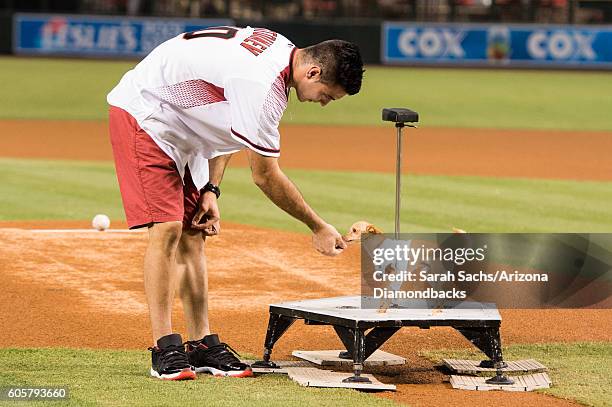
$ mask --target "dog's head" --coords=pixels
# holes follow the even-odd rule
[[[348,232],[342,237],[346,242],[359,241],[363,233],[382,234],[383,232],[378,228],[374,225],[366,221],[358,221],[352,225]]]

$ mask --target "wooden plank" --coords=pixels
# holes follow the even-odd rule
[[[534,388],[538,386],[538,382],[534,379],[534,377],[530,375],[524,375],[526,376],[522,376],[518,377],[522,380],[520,380],[521,384],[525,386],[526,390],[528,388]]]
[[[453,371],[459,374],[488,375],[490,376],[495,374],[496,370],[495,368],[484,368],[479,366],[480,362],[481,361],[471,360],[443,359],[443,364]],[[513,361],[507,362],[508,366],[502,369],[503,372],[508,373],[536,373],[548,371],[547,367],[532,359],[527,360]]]
[[[367,377],[372,383],[344,383],[343,380],[353,375],[349,372],[336,372],[309,367],[287,367],[287,371],[290,378],[303,386],[310,387],[342,388],[369,390],[396,390],[396,385],[380,383],[374,376],[367,374],[361,375]]]
[[[309,362],[301,360],[291,360],[289,361],[273,361],[280,367],[276,368],[266,368],[252,367],[253,373],[258,374],[287,374],[286,367],[311,367],[314,365]],[[254,360],[242,360],[242,362],[251,365],[256,361]]]
[[[477,372],[473,363],[470,363],[473,361],[463,360],[462,360],[458,362],[460,362],[460,366],[462,366],[465,372],[469,372],[471,374],[476,374],[476,372]]]
[[[451,375],[450,382],[453,388],[470,390],[487,391],[491,390],[512,391],[530,391],[550,387],[552,383],[549,377],[546,373],[537,373],[533,374],[518,376],[510,376],[510,379],[514,380],[515,383],[511,385],[499,385],[486,383],[487,377]]]
[[[333,367],[346,366],[350,367],[354,362],[350,359],[343,359],[339,357],[339,353],[343,350],[325,350],[305,351],[297,350],[292,352],[292,355],[298,358],[302,359],[320,366],[328,366]],[[406,363],[406,359],[402,357],[378,349],[364,362],[364,366],[387,366],[402,365]]]

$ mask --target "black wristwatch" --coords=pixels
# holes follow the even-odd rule
[[[214,193],[217,199],[220,197],[221,193],[220,187],[211,183],[207,183],[201,191],[202,194],[209,191]]]

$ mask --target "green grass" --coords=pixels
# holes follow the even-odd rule
[[[420,113],[421,126],[435,127],[504,128],[587,130],[612,130],[612,119],[609,113],[612,109],[612,73],[530,71],[443,69],[370,67],[366,72],[363,88],[359,94],[331,104],[322,111],[319,106],[292,103],[285,115],[285,123],[314,123],[380,125],[380,110],[384,107],[409,107]]]
[[[408,175],[403,186],[402,227],[403,232],[418,232],[449,231],[453,225],[474,232],[612,232],[612,212],[608,209],[612,198],[611,183],[606,182]],[[123,219],[123,211],[113,165],[105,162],[84,162],[0,159],[0,220],[55,219],[90,219],[95,213],[105,213],[114,219]],[[289,170],[288,174],[300,188],[309,202],[326,220],[343,230],[359,219],[367,219],[388,231],[392,230],[394,207],[394,178],[392,174],[295,170]],[[244,168],[229,168],[223,183],[223,195],[220,200],[223,220],[291,231],[308,232],[304,226],[274,206],[252,182],[249,170]]]
[[[0,386],[67,386],[70,393],[69,402],[48,402],[30,403],[39,405],[98,406],[246,406],[314,406],[392,406],[392,402],[353,390],[304,388],[285,376],[270,375],[249,379],[222,379],[200,376],[194,381],[172,382],[161,382],[148,376],[150,357],[147,352],[136,351],[84,350],[60,349],[0,349]]]
[[[380,108],[392,106],[413,108],[420,113],[422,126],[503,128],[612,130],[612,73],[588,72],[483,70],[368,67],[361,93],[331,104],[323,110],[317,105],[310,103],[299,103],[294,95],[283,121],[292,124],[381,125]],[[105,119],[107,110],[105,96],[127,70],[135,65],[135,61],[111,61],[0,57],[0,75],[3,79],[3,91],[0,100],[0,119]]]
[[[146,352],[132,351],[53,349],[0,349],[0,386],[68,386],[70,393],[70,402],[54,402],[43,405],[108,406],[131,405],[255,405],[277,406],[294,405],[356,406],[365,405],[393,405],[389,402],[366,394],[348,390],[303,388],[282,375],[270,375],[241,380],[230,380],[201,376],[195,381],[162,383],[147,376],[147,368],[150,361]],[[565,344],[512,345],[503,351],[507,360],[534,358],[548,367],[553,387],[542,392],[594,406],[610,406],[612,401],[609,391],[612,386],[612,343],[579,343]],[[423,352],[423,355],[437,362],[446,357],[461,358],[482,358],[481,354],[471,351],[440,350]]]
[[[542,391],[560,398],[572,399],[584,404],[594,406],[612,406],[612,398],[610,391],[612,384],[612,343],[603,342],[601,343],[575,343],[567,344],[559,343],[520,345],[513,345],[504,350],[504,359],[513,360],[531,358],[538,360],[549,368],[549,375],[553,383],[553,387]],[[482,358],[482,354],[464,350],[459,351],[445,350],[424,352],[423,355],[436,362],[440,362],[442,358],[478,359]]]
[[[74,120],[107,119],[107,110],[106,95],[114,85],[134,63],[130,62],[60,59],[0,57],[0,75],[7,84],[0,97],[0,119],[43,119]]]
[[[0,220],[55,219],[90,219],[97,213],[105,213],[112,219],[122,219],[124,215],[116,177],[112,163],[98,162],[39,161],[34,160],[0,159]]]

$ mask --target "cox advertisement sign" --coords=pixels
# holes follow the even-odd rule
[[[231,25],[232,21],[224,20],[192,19],[179,20],[150,18],[108,17],[100,16],[28,14],[22,13],[13,16],[13,52],[19,54],[72,55],[141,57],[147,54],[158,44],[183,32],[219,25]]]
[[[568,67],[612,68],[612,27],[581,26],[495,25],[465,24],[432,24],[384,23],[382,30],[382,62],[392,64],[430,64],[435,63],[473,65],[490,65]]]

